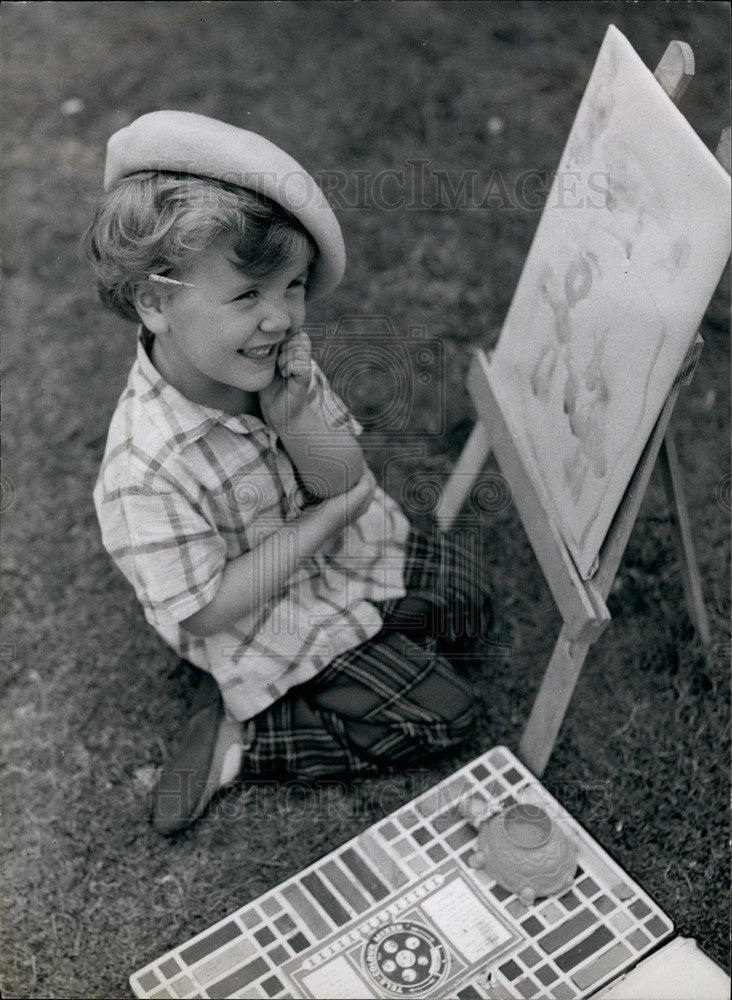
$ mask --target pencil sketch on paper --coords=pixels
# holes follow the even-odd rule
[[[610,26],[574,124],[491,363],[500,389],[502,410],[512,424],[527,465],[579,569],[587,578],[638,460],[719,279],[730,250],[730,179],[620,33]]]

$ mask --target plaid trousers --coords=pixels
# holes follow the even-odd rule
[[[490,590],[482,569],[481,555],[459,539],[436,532],[428,536],[412,530],[408,539],[405,567],[407,595],[425,601],[421,622],[399,620],[397,600],[381,605],[385,627],[375,637],[336,657],[317,677],[291,691],[253,719],[254,737],[245,755],[243,774],[250,777],[291,775],[307,779],[374,773],[391,764],[425,763],[437,755],[454,749],[469,735],[476,710],[472,693],[440,648],[462,648],[483,633],[492,621]]]

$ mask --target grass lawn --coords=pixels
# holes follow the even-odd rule
[[[720,3],[119,3],[4,3],[1,13],[3,56],[4,380],[3,553],[5,620],[3,643],[3,895],[0,988],[4,997],[126,997],[129,973],[297,871],[446,774],[455,765],[313,790],[291,787],[239,788],[218,802],[202,822],[172,843],[157,836],[147,823],[147,794],[154,771],[186,720],[196,679],[156,638],[101,546],[91,499],[108,423],[134,354],[134,328],[104,312],[76,249],[101,183],[104,145],[111,132],[153,108],[179,108],[212,115],[265,134],[325,180],[344,229],[350,269],[336,294],[314,307],[308,319],[333,331],[342,318],[358,324],[376,359],[383,334],[402,345],[411,328],[442,344],[430,386],[406,379],[402,434],[390,433],[383,420],[388,393],[377,366],[349,389],[349,402],[365,423],[368,460],[419,520],[429,505],[428,485],[447,473],[472,425],[463,385],[470,344],[492,344],[505,314],[538,218],[542,184],[555,166],[608,22],[615,23],[652,67],[675,36],[694,46],[698,74],[681,106],[701,138],[713,148],[724,123],[729,85],[729,7]],[[705,351],[674,417],[714,642],[706,657],[689,622],[660,482],[653,480],[611,598],[613,622],[590,656],[546,775],[546,785],[655,898],[685,934],[727,965],[729,692],[729,283],[725,277],[703,327]],[[515,748],[558,628],[558,615],[513,509],[496,501],[489,478],[480,520],[500,599],[497,641],[473,679],[485,711],[461,762],[500,742]],[[497,186],[489,208],[466,205],[458,185],[469,170]]]

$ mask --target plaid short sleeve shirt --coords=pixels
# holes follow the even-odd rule
[[[376,635],[383,621],[374,603],[404,595],[404,556],[409,523],[393,500],[378,487],[369,508],[323,550],[303,560],[284,590],[219,634],[199,639],[178,624],[209,603],[216,593],[227,562],[248,551],[286,523],[294,528],[283,544],[297,545],[297,521],[306,506],[292,465],[275,432],[255,416],[230,414],[191,402],[165,381],[155,369],[141,340],[130,376],[112,419],[94,498],[104,546],[136,592],[148,621],[180,655],[215,675],[229,713],[242,721],[259,713],[292,687],[314,677],[338,655]],[[356,434],[361,429],[329,386],[323,374],[313,362],[314,405],[323,409],[329,426],[350,425]]]

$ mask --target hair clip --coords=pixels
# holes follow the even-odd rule
[[[198,287],[194,284],[173,279],[162,275],[154,274],[148,274],[148,280],[161,284],[175,286],[194,288]]]

